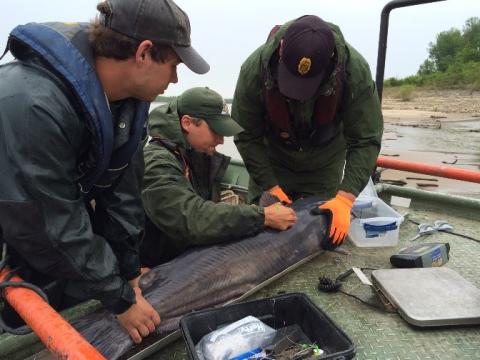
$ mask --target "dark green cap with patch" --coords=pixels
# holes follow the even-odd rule
[[[177,98],[177,109],[180,115],[187,115],[205,120],[211,129],[216,133],[223,136],[232,136],[236,135],[244,130],[240,125],[233,120],[230,116],[227,105],[221,96],[221,95],[207,87],[196,87],[185,91]]]

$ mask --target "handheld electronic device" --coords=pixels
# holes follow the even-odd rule
[[[401,249],[398,253],[393,254],[390,258],[390,261],[393,266],[400,268],[415,268],[436,267],[441,266],[448,262],[449,258],[449,252],[450,248],[449,243],[424,243]]]

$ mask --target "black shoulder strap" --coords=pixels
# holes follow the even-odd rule
[[[172,142],[161,138],[157,136],[153,136],[149,143],[154,143],[160,146],[162,146],[172,153],[179,161],[182,165],[184,174],[186,178],[190,181],[192,181],[190,167],[185,156],[182,153],[179,148],[176,144]]]
[[[282,25],[275,25],[271,30],[267,38],[267,42],[277,33],[281,26]]]
[[[2,60],[5,55],[6,55],[10,48],[10,37],[9,37],[4,51],[2,55],[0,56],[0,60]]]

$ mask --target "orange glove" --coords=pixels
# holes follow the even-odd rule
[[[268,192],[272,195],[278,198],[280,202],[281,202],[284,204],[291,205],[292,203],[292,201],[288,196],[282,189],[279,185],[274,186],[276,187],[271,188]]]
[[[353,205],[353,201],[345,196],[338,193],[335,198],[330,200],[318,207],[321,209],[328,210],[331,212],[332,216],[329,235],[331,243],[338,246],[343,242],[348,232],[350,225],[350,212]]]

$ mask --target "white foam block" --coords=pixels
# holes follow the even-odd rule
[[[396,206],[407,208],[409,208],[411,201],[411,199],[409,198],[400,197],[396,196],[391,196],[390,204]]]

